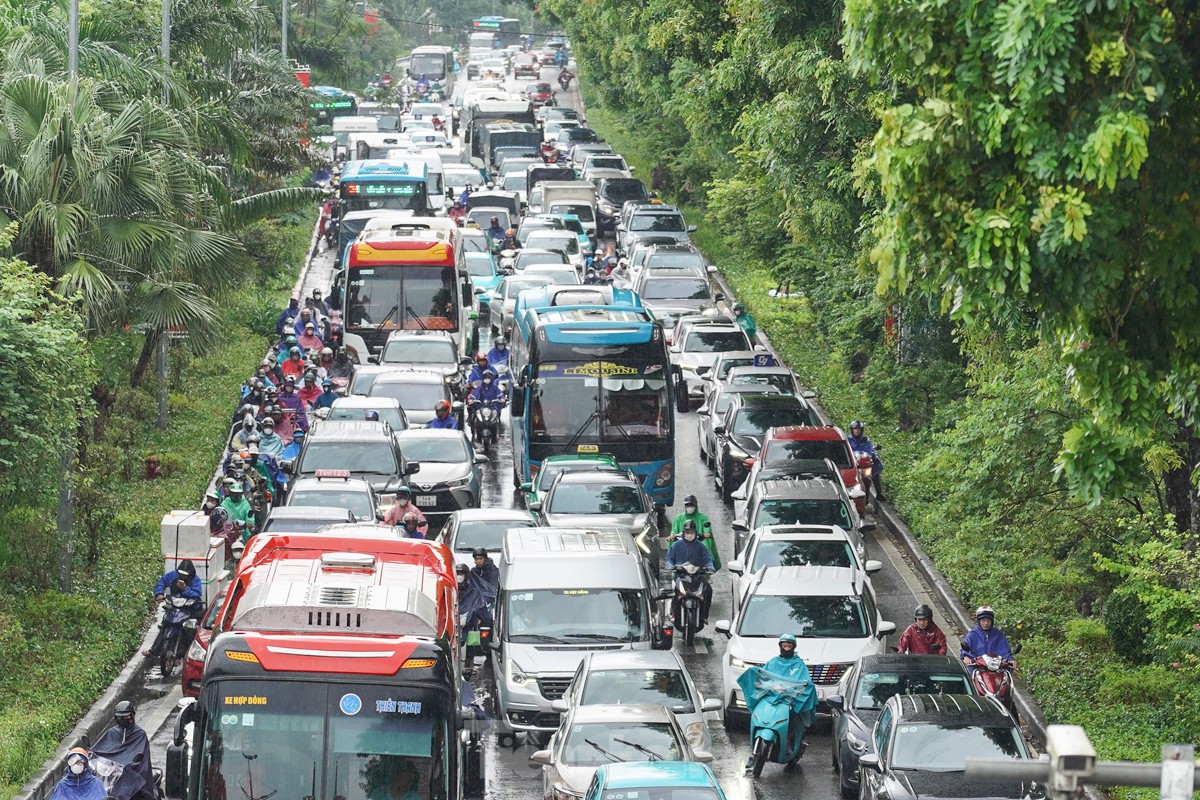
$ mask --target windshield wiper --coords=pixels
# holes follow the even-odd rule
[[[599,411],[597,410],[592,412],[570,439],[564,447],[568,450],[575,445],[586,429],[593,421],[597,419],[599,415]]]
[[[617,641],[622,642],[627,640],[626,637],[617,636],[613,635],[596,633],[574,633],[570,634],[564,634],[564,638],[578,638],[601,641]]]
[[[397,303],[390,309],[382,320],[378,324],[375,328],[374,332],[377,336],[381,332],[384,326],[391,320],[393,315],[400,309]]]
[[[611,760],[611,761],[623,764],[624,760],[608,751],[597,743],[589,739],[585,739],[584,741],[603,755]]]
[[[648,756],[653,761],[658,761],[665,760],[664,756],[640,744],[626,740],[614,737],[613,741],[627,745]]]
[[[508,637],[510,642],[514,642],[519,639],[555,643],[564,643],[564,639],[557,637],[542,634],[522,633],[520,634],[512,634]]]
[[[405,309],[412,319],[414,319],[420,326],[423,331],[428,329],[420,317],[410,305],[406,305]]]

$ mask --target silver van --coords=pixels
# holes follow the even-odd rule
[[[670,649],[672,641],[663,602],[671,592],[660,592],[657,580],[629,537],[615,531],[537,527],[507,530],[500,560],[500,591],[496,603],[491,654],[501,746],[507,746],[516,732],[528,733],[542,745],[559,726],[559,716],[551,704],[563,696],[583,656],[590,651]]]

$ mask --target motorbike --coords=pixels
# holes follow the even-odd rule
[[[559,155],[556,147],[551,143],[545,142],[539,147],[539,152],[543,161],[547,164],[555,164],[559,159]]]
[[[470,419],[473,441],[482,445],[485,449],[498,441],[500,426],[500,410],[504,404],[503,400],[494,400],[485,404],[479,401],[471,401],[470,406]]]
[[[995,699],[1005,707],[1014,721],[1019,720],[1013,689],[1013,673],[1017,667],[1015,661],[1003,658],[996,654],[985,654],[976,657],[972,665],[971,674],[972,683],[979,694]],[[1013,647],[1014,654],[1020,651],[1020,644]]]
[[[874,471],[874,459],[870,454],[863,451],[854,451],[854,456],[857,473],[858,481],[865,494],[864,501],[864,507],[870,505],[874,486],[872,475]]]
[[[171,677],[175,669],[182,661],[195,635],[199,619],[203,616],[203,604],[200,599],[176,595],[167,597],[163,603],[164,614],[160,626],[162,630],[162,646],[160,658],[160,670],[164,679]]]
[[[568,91],[574,76],[560,74],[557,80],[559,85],[563,91]]]
[[[804,734],[814,724],[817,695],[811,681],[798,681],[767,672],[760,667],[754,666],[745,671],[738,680],[738,686],[742,689],[750,715],[750,729],[752,745],[752,759],[749,766],[754,777],[759,778],[766,762],[785,764],[789,768],[795,765],[805,750]],[[798,730],[791,728],[794,721]]]
[[[329,220],[326,226],[324,237],[326,244],[329,248],[335,248],[338,240],[339,219],[334,217]]]
[[[675,566],[674,585],[674,599],[672,605],[672,615],[675,628],[683,632],[683,640],[686,645],[693,645],[696,633],[704,627],[703,619],[704,599],[708,582],[708,577],[711,571],[690,563]]]
[[[476,615],[474,623],[470,628],[466,627],[468,614],[463,614],[460,621],[465,635],[463,650],[463,658],[464,674],[470,674],[474,669],[475,658],[486,654],[491,638],[492,626],[490,621],[494,607],[494,600],[487,603],[488,614],[484,615]],[[487,621],[482,617],[487,616]]]

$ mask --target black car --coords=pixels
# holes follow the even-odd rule
[[[291,476],[315,476],[318,470],[345,471],[350,478],[361,478],[369,482],[380,504],[390,503],[397,487],[405,484],[409,476],[419,471],[420,463],[405,458],[390,426],[383,422],[338,420],[325,422],[311,429],[297,459],[283,462],[280,467]]]
[[[716,441],[713,464],[716,474],[716,486],[725,501],[730,500],[732,494],[745,479],[749,469],[743,464],[747,458],[758,453],[761,448],[764,434],[772,427],[799,425],[820,425],[814,410],[801,398],[789,395],[735,394],[721,421],[714,426]]]
[[[860,756],[860,800],[916,800],[920,798],[977,798],[1027,800],[1046,797],[1044,787],[1036,783],[1013,780],[964,780],[966,758],[1027,760],[1031,758],[1030,751],[1015,720],[995,701],[989,698],[962,694],[932,695],[910,695],[896,694],[887,701],[871,733],[868,752]]]
[[[888,700],[896,694],[975,694],[970,679],[957,658],[949,655],[903,655],[890,653],[863,657],[846,672],[838,687],[838,693],[829,697],[826,702],[832,710],[833,762],[839,776],[841,795],[845,798],[856,797],[859,785],[859,757],[867,751],[872,730]]]
[[[600,180],[596,190],[598,214],[597,223],[599,232],[614,231],[617,219],[625,202],[630,201],[641,203],[648,202],[650,198],[650,191],[642,180],[635,178],[608,178]]]

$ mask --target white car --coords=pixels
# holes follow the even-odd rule
[[[574,231],[564,230],[547,229],[533,231],[525,241],[524,247],[559,251],[566,255],[569,263],[577,269],[582,270],[584,259],[577,235]]]
[[[709,323],[695,325],[688,330],[681,341],[672,341],[669,351],[670,358],[681,384],[677,390],[681,410],[689,402],[702,400],[708,385],[701,377],[710,370],[719,355],[724,352],[752,350],[751,344],[744,331],[732,320],[715,319]]]
[[[861,530],[848,531],[835,525],[807,525],[769,525],[755,529],[748,537],[739,557],[730,561],[727,566],[732,576],[731,585],[735,607],[745,588],[764,569],[775,567],[829,566],[857,569],[871,576],[883,569],[883,563],[877,560],[864,560],[865,549]]]
[[[838,567],[773,567],[762,570],[747,586],[733,620],[717,620],[714,629],[730,638],[722,662],[724,717],[727,725],[747,718],[746,705],[736,681],[749,666],[761,666],[778,654],[778,636],[790,632],[798,638],[796,655],[805,661],[819,697],[818,711],[822,710],[825,699],[834,693],[843,673],[861,656],[882,653],[885,649],[884,638],[896,630],[895,623],[882,620],[873,589],[864,572]]]
[[[675,651],[647,650],[643,651],[605,651],[591,652],[584,656],[565,695],[551,704],[555,711],[566,714],[572,706],[609,704],[665,706],[673,712],[692,749],[712,751],[711,737],[704,716],[706,712],[719,711],[721,704],[717,698],[705,699],[698,690],[680,656]]]

